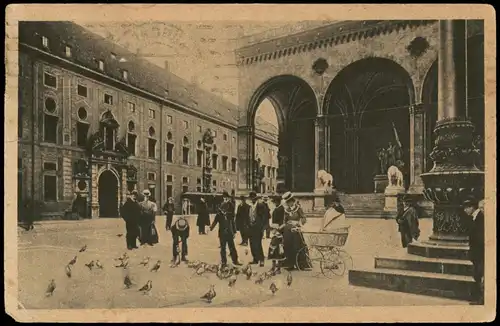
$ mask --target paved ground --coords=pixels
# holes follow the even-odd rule
[[[346,276],[329,279],[317,274],[318,270],[307,272],[293,272],[294,282],[290,288],[283,287],[284,275],[274,277],[280,289],[274,297],[268,289],[271,281],[265,281],[263,285],[255,285],[253,281],[239,278],[234,288],[229,288],[226,281],[221,281],[211,274],[201,276],[193,275],[193,271],[184,265],[170,269],[168,262],[171,258],[171,235],[163,229],[164,217],[157,217],[160,240],[158,245],[128,252],[130,257],[130,273],[137,287],[126,290],[123,286],[124,270],[114,267],[114,258],[124,253],[125,239],[116,235],[125,231],[122,219],[109,219],[38,224],[34,231],[19,233],[19,301],[26,309],[35,308],[49,309],[60,308],[119,308],[196,307],[209,305],[198,298],[208,290],[210,284],[214,284],[218,296],[210,306],[218,307],[286,306],[361,306],[392,305],[436,305],[465,304],[465,302],[349,286]],[[390,220],[354,219],[351,223],[351,233],[345,248],[353,257],[355,267],[373,266],[374,255],[401,251],[395,222]],[[192,230],[189,242],[189,259],[215,263],[219,262],[218,240],[216,230],[204,236]],[[146,256],[151,256],[151,260],[160,259],[164,262],[158,273],[153,273],[138,264]],[[64,267],[77,252],[79,257],[70,279],[65,276]],[[105,265],[103,270],[88,270],[84,263],[98,259]],[[56,280],[57,288],[52,297],[45,297],[44,293],[51,278]],[[153,289],[150,295],[144,295],[137,291],[148,280],[152,280]],[[427,237],[431,227],[431,221],[424,220],[421,224],[422,236]],[[245,255],[245,247],[238,247],[241,262],[251,261],[250,255]],[[87,251],[78,254],[78,249],[85,244],[89,245]],[[265,268],[255,268],[261,272],[271,267],[269,261]],[[267,252],[268,240],[264,240],[264,247]]]

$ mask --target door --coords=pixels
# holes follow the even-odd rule
[[[118,181],[115,175],[111,171],[107,170],[102,173],[99,178],[98,183],[99,209],[99,217],[118,217]]]

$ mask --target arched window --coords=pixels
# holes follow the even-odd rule
[[[127,149],[129,153],[132,157],[136,155],[136,144],[137,136],[135,133],[135,124],[133,121],[129,121],[127,131]]]
[[[89,128],[89,123],[86,121],[88,116],[87,110],[83,107],[79,107],[77,114],[78,118],[79,121],[76,122],[77,136],[77,146],[82,148],[86,147]]]
[[[57,139],[58,121],[59,119],[57,115],[57,104],[55,100],[51,97],[47,97],[45,100],[44,128],[44,141],[51,143],[57,143]]]
[[[184,136],[183,139],[183,155],[182,153],[183,159],[183,164],[189,165],[189,141],[188,137]]]
[[[155,129],[152,127],[151,126],[148,130],[148,157],[152,159],[155,159],[156,157],[156,146],[157,140],[154,138],[156,133],[155,134]]]

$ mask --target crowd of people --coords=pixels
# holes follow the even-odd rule
[[[305,250],[300,250],[306,246],[303,235],[300,230],[307,220],[299,203],[291,192],[287,192],[272,205],[266,195],[259,198],[255,192],[250,192],[249,197],[241,196],[239,205],[235,206],[234,197],[224,191],[222,196],[223,201],[217,209],[214,219],[210,222],[209,210],[205,199],[201,198],[197,208],[198,215],[196,223],[199,235],[205,235],[207,226],[212,232],[217,226],[220,246],[221,265],[227,265],[227,249],[234,265],[243,265],[239,260],[235,242],[236,235],[239,233],[241,239],[240,246],[249,246],[252,258],[251,264],[257,264],[264,267],[266,257],[264,252],[263,239],[270,239],[270,243],[267,249],[267,259],[272,261],[273,268],[304,269],[311,267]],[[141,195],[136,191],[131,192],[122,207],[121,213],[126,225],[126,243],[129,250],[137,249],[137,239],[141,245],[154,246],[158,241],[158,234],[155,224],[155,217],[158,212],[157,205],[150,198],[150,190],[144,190]],[[171,197],[161,209],[166,216],[165,230],[171,231],[173,244],[173,261],[180,257],[182,261],[187,261],[188,246],[187,241],[190,231],[189,224],[185,216],[180,216],[173,224],[174,204]]]

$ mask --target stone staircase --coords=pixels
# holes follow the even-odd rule
[[[461,244],[452,244],[436,241],[425,241],[409,245],[407,252],[396,256],[382,257],[375,257],[373,268],[362,268],[349,271],[349,281],[351,285],[409,293],[463,300],[469,300],[474,285],[472,264],[467,258],[468,246]]]
[[[384,211],[385,202],[385,198],[384,194],[339,194],[340,200],[346,211],[346,216],[349,218],[395,218],[396,214],[394,213]]]

